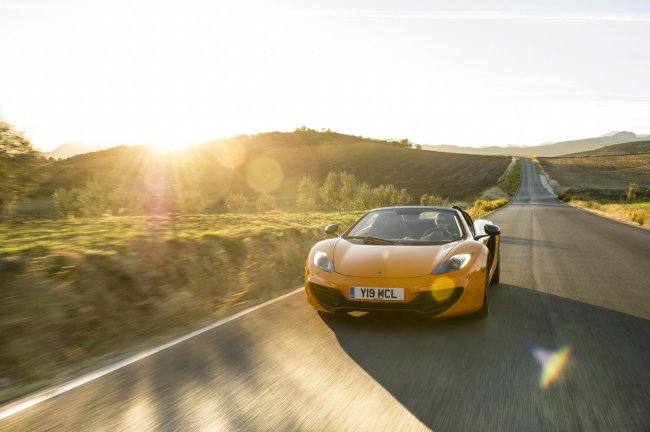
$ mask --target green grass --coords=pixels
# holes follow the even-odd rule
[[[235,238],[262,233],[279,233],[291,228],[299,229],[323,227],[330,223],[349,224],[358,218],[361,213],[278,213],[251,214],[172,215],[164,216],[132,216],[74,219],[22,221],[0,224],[0,256],[10,256],[41,249],[53,253],[59,251],[78,252],[82,253],[91,250],[109,250],[116,247],[126,247],[134,241],[152,239],[160,240],[189,239],[199,240],[205,237],[218,237]]]
[[[519,158],[513,158],[512,161],[501,178],[499,180],[498,186],[502,189],[507,192],[510,197],[514,196],[519,186],[521,170],[521,163]]]

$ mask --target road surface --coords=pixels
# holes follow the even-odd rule
[[[560,203],[542,186],[531,162],[523,159],[521,188],[512,204],[488,216],[502,228],[501,284],[492,287],[491,315],[485,320],[466,318],[432,321],[405,317],[367,316],[351,319],[336,319],[311,310],[302,291],[79,387],[0,420],[0,430],[32,431],[61,430],[285,430],[362,431],[366,430],[513,431],[649,431],[650,424],[650,232],[583,212]]]

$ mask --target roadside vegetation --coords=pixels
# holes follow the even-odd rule
[[[460,205],[476,218],[507,203],[519,180],[518,161],[509,158],[442,154],[420,150],[407,140],[381,141],[301,128],[290,134],[276,133],[237,137],[225,142],[209,144],[183,156],[153,156],[144,148],[121,147],[59,161],[39,157],[25,138],[0,120],[0,172],[4,185],[0,199],[0,345],[0,401],[5,401],[64,378],[82,369],[173,336],[301,286],[305,256],[315,242],[324,238],[323,226],[337,222],[343,230],[369,208],[393,205]],[[476,200],[478,191],[493,190]]]
[[[239,214],[183,216],[123,217],[20,222],[0,225],[0,278],[2,285],[0,308],[0,400],[6,400],[81,369],[86,365],[133,350],[144,343],[171,336],[214,320],[222,316],[274,297],[300,286],[306,254],[313,243],[323,238],[323,226],[328,223],[339,223],[344,227],[357,218],[357,214]]]
[[[650,221],[650,153],[640,153],[638,154],[551,158],[543,158],[535,162],[542,174],[546,175],[557,194],[559,199],[571,205],[608,216],[618,220],[645,227]],[[550,171],[555,178],[551,178]]]
[[[637,224],[641,226],[646,226],[650,221],[650,190],[635,183],[630,183],[627,189],[625,198],[614,201],[606,198],[594,199],[586,199],[579,197],[573,197],[565,193],[559,198],[571,205],[607,215],[618,220]]]

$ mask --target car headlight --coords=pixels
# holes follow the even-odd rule
[[[326,252],[318,251],[314,253],[313,264],[317,267],[328,272],[334,272],[334,267],[332,262]]]
[[[465,267],[470,260],[472,254],[468,253],[465,253],[452,256],[444,262],[438,265],[432,274],[437,275],[451,272],[456,271]]]

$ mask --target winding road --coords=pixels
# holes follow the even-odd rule
[[[1,419],[0,430],[31,431],[80,430],[283,430],[346,431],[397,430],[474,431],[650,431],[650,231],[613,221],[564,205],[544,188],[530,160],[522,159],[522,184],[512,203],[487,217],[502,227],[501,283],[491,288],[491,314],[485,321],[466,317],[435,321],[406,317],[367,316],[343,319],[318,314],[307,305],[303,291],[296,293],[110,373]]]

